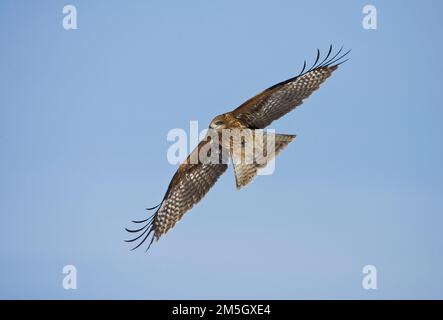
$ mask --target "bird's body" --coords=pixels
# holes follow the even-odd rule
[[[172,179],[161,203],[152,209],[158,209],[150,218],[140,221],[133,221],[144,225],[140,229],[126,231],[133,233],[140,233],[136,238],[126,241],[131,242],[141,239],[140,243],[133,249],[138,247],[153,233],[152,238],[148,247],[176,224],[186,212],[202,199],[222,174],[226,171],[229,157],[233,163],[237,188],[239,189],[252,181],[259,169],[264,167],[295,138],[295,135],[277,134],[261,131],[273,121],[281,117],[295,108],[324,82],[339,65],[345,61],[340,61],[349,51],[340,56],[341,49],[331,58],[332,45],[325,58],[319,64],[320,54],[319,50],[315,63],[308,71],[304,72],[306,61],[301,73],[297,76],[272,86],[244,103],[234,110],[217,116],[211,121],[207,135],[181,164]]]

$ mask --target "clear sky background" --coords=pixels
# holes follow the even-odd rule
[[[354,298],[371,299],[394,298],[443,298],[443,205],[442,82],[441,1],[187,1],[0,1],[0,298],[115,299],[218,298]],[[215,115],[231,110],[266,87],[299,73],[304,60],[314,61],[317,47],[326,52],[330,44],[352,49],[351,59],[299,108],[271,126],[278,132],[297,134],[297,139],[278,158],[274,175],[258,177],[243,190],[237,192],[231,168],[204,199],[146,254],[142,250],[130,252],[125,229],[131,220],[145,218],[144,208],[159,203],[176,168],[167,162],[167,132],[173,128],[188,129],[190,120],[198,120],[202,130]],[[78,30],[65,31],[62,27],[63,5],[74,4],[78,12]],[[378,8],[378,30],[362,29],[363,6],[370,3]],[[78,289],[66,291],[62,286],[62,267],[69,264],[77,266]],[[362,289],[363,265],[375,265],[378,272],[378,290]]]

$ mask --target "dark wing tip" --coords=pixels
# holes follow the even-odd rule
[[[351,51],[351,49],[342,54],[341,53],[343,50],[343,45],[332,58],[328,59],[321,64],[320,65],[319,67],[335,68],[332,70],[335,70],[336,68],[337,67],[348,60],[348,59],[343,60],[343,58],[347,56]]]
[[[306,60],[302,70],[299,75],[299,77],[311,71],[321,68],[328,68],[333,71],[340,65],[350,59],[342,59],[347,56],[352,50],[348,50],[346,53],[341,54],[343,50],[343,46],[331,57],[333,49],[332,43],[329,47],[328,51],[324,58],[320,61],[321,54],[319,49],[317,49],[317,53],[315,61],[309,69],[305,71],[306,67]]]
[[[303,74],[305,70],[307,64],[305,59],[301,72],[300,70],[299,76],[300,75]]]
[[[155,237],[155,228],[154,221],[158,212],[158,208],[156,212],[146,219],[137,221],[135,220],[131,222],[138,224],[145,223],[145,225],[138,229],[133,229],[125,228],[126,231],[130,233],[139,233],[137,236],[131,239],[125,240],[127,243],[134,242],[141,239],[139,243],[134,247],[130,250],[132,251],[138,248],[147,240],[150,235],[152,240],[149,240],[149,244],[146,251],[146,253],[151,246]],[[161,203],[153,208],[149,208],[148,210],[152,210],[159,207]]]
[[[312,66],[307,72],[311,71],[318,66],[317,65],[317,64],[320,58],[321,52],[320,54],[320,49],[317,48],[317,53],[315,61]]]
[[[147,211],[153,210],[157,208],[161,205],[161,203],[155,206],[150,208],[146,208],[145,210],[149,210]]]

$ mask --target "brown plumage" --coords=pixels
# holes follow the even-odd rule
[[[270,87],[247,101],[233,111],[214,117],[209,126],[210,132],[179,167],[170,183],[163,199],[159,205],[148,210],[158,209],[150,218],[140,221],[132,221],[137,224],[144,224],[141,228],[133,230],[125,229],[131,233],[140,233],[134,238],[126,242],[134,242],[141,239],[136,248],[146,241],[151,234],[148,250],[154,239],[157,240],[177,223],[187,211],[202,199],[219,178],[227,170],[227,157],[230,156],[234,167],[237,189],[246,185],[255,177],[258,169],[262,168],[294,139],[295,135],[274,134],[258,130],[266,127],[273,121],[278,119],[298,106],[316,90],[332,73],[342,63],[344,58],[350,51],[341,55],[342,48],[331,58],[332,45],[328,53],[320,63],[320,51],[317,51],[317,56],[314,64],[309,70],[305,71],[306,61],[299,75]],[[253,148],[247,149],[244,141],[250,138],[254,139]],[[271,140],[273,145],[272,154],[266,154],[267,147]],[[232,135],[226,140],[221,137],[228,130]],[[267,156],[254,157],[261,152]],[[263,141],[262,145],[255,141]],[[252,162],[246,160],[252,158]]]

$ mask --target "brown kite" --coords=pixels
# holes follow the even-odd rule
[[[209,129],[218,136],[228,130],[237,130],[263,143],[254,143],[251,150],[254,154],[270,145],[261,137],[272,138],[273,151],[271,156],[267,156],[265,161],[259,162],[257,157],[248,162],[244,160],[251,152],[245,151],[244,139],[237,139],[231,137],[227,140],[219,139],[214,139],[214,135],[207,135],[191,153],[186,160],[182,162],[172,179],[160,204],[147,210],[157,209],[153,215],[147,219],[133,222],[137,224],[145,224],[136,230],[125,229],[131,233],[140,233],[135,238],[125,241],[130,242],[141,241],[133,249],[137,248],[142,244],[152,235],[148,249],[155,238],[157,240],[177,223],[183,215],[202,199],[219,178],[227,170],[227,161],[224,161],[224,154],[228,153],[233,163],[237,188],[243,187],[253,179],[259,169],[263,167],[295,138],[295,135],[277,134],[262,134],[262,129],[300,105],[307,98],[336,70],[350,50],[343,54],[341,48],[336,54],[331,55],[332,45],[327,54],[320,62],[320,53],[318,49],[316,59],[312,67],[306,70],[306,61],[299,75],[272,86],[245,102],[233,111],[216,116],[209,125]],[[201,161],[201,154],[217,159],[217,161]]]

